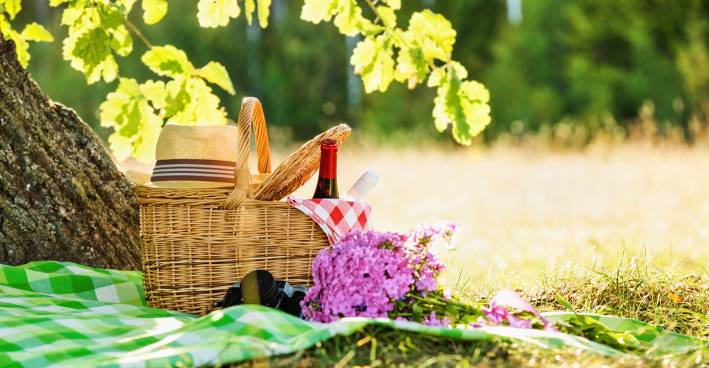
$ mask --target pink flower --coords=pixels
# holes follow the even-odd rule
[[[394,308],[394,301],[401,299],[411,289],[414,282],[414,272],[409,266],[409,261],[404,252],[403,247],[406,237],[395,233],[383,233],[370,231],[348,233],[336,244],[332,248],[322,250],[313,262],[313,277],[314,285],[308,292],[303,302],[303,315],[306,319],[324,322],[330,322],[343,317],[357,316],[368,317],[386,317]]]
[[[427,247],[431,242],[441,241],[450,244],[458,226],[453,222],[444,222],[436,225],[419,225],[411,232],[410,236],[413,242]]]
[[[438,318],[435,311],[433,311],[429,316],[425,317],[422,323],[429,326],[436,327],[448,327],[452,324],[451,323],[450,319],[446,316],[445,316],[441,319]]]
[[[526,311],[531,313],[541,320],[545,327],[545,330],[553,331],[557,331],[553,324],[546,319],[530,304],[521,298],[516,292],[509,290],[503,290],[496,293],[495,297],[491,300],[491,304],[500,305],[510,308],[522,311]],[[531,328],[531,321],[530,323],[530,327],[520,327],[523,328]],[[510,325],[512,325],[514,321],[509,321]]]
[[[501,324],[505,321],[507,321],[509,315],[509,311],[505,308],[496,304],[493,300],[490,304],[489,308],[482,307],[481,310],[486,320],[491,323],[496,324]]]
[[[533,324],[530,320],[519,318],[510,313],[508,308],[532,313],[544,323],[546,330],[556,331],[556,328],[549,322],[532,306],[521,298],[517,293],[508,290],[504,290],[497,293],[490,303],[489,307],[480,309],[484,317],[480,317],[475,323],[471,324],[472,327],[481,327],[487,325],[504,325],[505,323],[511,327],[529,329],[533,328]]]
[[[449,239],[454,228],[449,226],[442,228],[428,227],[417,229],[409,236],[401,234],[371,231],[346,233],[332,248],[322,250],[313,262],[312,270],[314,286],[307,293],[302,303],[304,318],[324,322],[334,321],[340,318],[353,316],[372,317],[388,317],[394,310],[397,302],[406,302],[417,296],[423,296],[438,289],[437,278],[444,267],[428,249],[431,241],[435,239]]]
[[[322,250],[312,264],[313,284],[301,304],[305,319],[323,322],[331,322],[344,317],[388,317],[405,320],[401,315],[414,315],[413,319],[430,326],[450,326],[452,322],[446,314],[446,307],[439,302],[456,303],[449,290],[439,290],[438,277],[445,267],[431,251],[432,244],[441,242],[450,243],[456,224],[446,224],[442,226],[425,226],[417,228],[407,236],[403,234],[371,231],[348,233],[330,248]],[[475,307],[468,308],[469,318],[483,314],[470,326],[477,327],[488,325],[507,325],[517,328],[533,328],[533,322],[513,315],[510,310],[528,311],[540,319],[549,330],[555,328],[528,303],[522,300],[515,292],[501,291],[491,301],[489,307],[479,309]],[[439,301],[433,307],[426,303],[431,300]],[[456,324],[460,320],[456,314]]]
[[[481,316],[482,317],[478,317],[477,321],[469,325],[470,327],[477,328],[483,327],[489,325],[489,324],[485,318]]]
[[[518,318],[510,314],[506,317],[508,323],[510,327],[526,329],[531,329],[532,327],[532,321]]]

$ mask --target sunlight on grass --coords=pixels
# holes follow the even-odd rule
[[[695,327],[709,324],[709,287],[706,275],[709,256],[709,149],[668,148],[628,145],[590,149],[585,152],[566,152],[502,148],[488,150],[474,149],[447,151],[429,148],[419,150],[357,149],[360,145],[342,146],[339,168],[339,181],[342,192],[367,167],[378,171],[383,179],[367,197],[373,208],[375,229],[406,231],[418,223],[446,219],[458,222],[461,226],[456,249],[444,258],[450,268],[443,279],[447,285],[473,297],[483,298],[502,288],[518,289],[548,310],[562,308],[553,298],[563,296],[584,311],[622,315],[637,318],[699,336],[709,335],[707,328],[691,331]],[[314,185],[311,181],[298,191],[298,195],[311,196]]]
[[[355,145],[344,145],[341,151],[339,181],[342,192],[365,169],[370,168],[379,172],[383,179],[367,198],[373,207],[373,218],[377,229],[406,230],[421,222],[445,219],[454,220],[461,225],[457,250],[451,258],[454,268],[474,276],[504,273],[506,280],[516,279],[525,281],[551,269],[616,263],[618,251],[624,249],[642,256],[650,256],[663,266],[690,271],[701,271],[709,258],[709,158],[709,150],[628,146],[584,152],[562,152],[509,149],[443,151],[439,149],[402,150],[380,149],[358,150]],[[299,195],[310,196],[314,186],[312,182],[297,191]]]

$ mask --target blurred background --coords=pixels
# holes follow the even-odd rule
[[[348,59],[358,39],[340,36],[331,24],[314,25],[300,20],[300,1],[274,0],[268,29],[247,25],[243,15],[222,29],[199,29],[194,1],[172,1],[166,18],[156,26],[143,26],[138,11],[131,13],[143,31],[155,44],[173,44],[186,51],[196,66],[213,59],[225,64],[237,90],[236,97],[215,89],[232,118],[236,116],[242,96],[258,96],[264,104],[277,157],[282,158],[298,143],[343,120],[355,129],[353,140],[342,148],[340,172],[342,191],[366,168],[376,169],[384,179],[370,195],[378,228],[404,230],[423,220],[452,219],[462,224],[457,268],[471,272],[500,270],[525,277],[566,264],[574,266],[617,260],[619,251],[650,256],[672,267],[706,271],[709,245],[709,151],[707,147],[709,115],[709,0],[406,0],[398,20],[405,23],[411,12],[427,7],[446,16],[458,33],[453,57],[467,67],[470,77],[485,84],[491,92],[492,122],[471,148],[454,144],[449,133],[437,134],[431,116],[434,91],[423,86],[411,91],[396,83],[385,93],[364,94],[361,82],[353,73]],[[98,125],[98,107],[115,85],[86,85],[84,77],[61,58],[61,42],[32,45],[31,74],[49,96],[73,108],[104,138],[110,133]],[[47,7],[47,1],[26,1],[22,16],[41,20],[59,40],[66,34],[57,10]],[[139,61],[143,46],[136,41],[133,56],[119,60],[122,75],[142,80],[155,77]],[[312,196],[313,182],[298,193]]]
[[[486,142],[537,135],[568,144],[584,145],[600,137],[618,139],[644,134],[691,142],[705,131],[709,105],[709,2],[702,0],[470,0],[462,1],[404,0],[399,22],[406,22],[412,12],[426,7],[446,16],[458,32],[454,57],[466,66],[472,78],[484,83],[491,92],[493,121],[481,138]],[[173,44],[186,51],[196,66],[215,59],[226,65],[238,92],[234,97],[217,90],[232,118],[238,111],[241,95],[257,95],[267,108],[271,126],[279,127],[296,139],[305,139],[336,122],[347,121],[366,135],[386,143],[418,138],[450,143],[449,135],[436,134],[430,118],[434,91],[423,86],[411,91],[396,83],[388,92],[364,95],[359,78],[353,74],[348,58],[358,39],[343,37],[329,24],[314,25],[299,20],[301,1],[274,0],[269,28],[247,25],[243,15],[224,28],[203,29],[198,26],[194,1],[172,1],[166,19],[157,25],[140,27],[155,44]],[[101,83],[86,88],[83,76],[61,60],[61,42],[33,45],[32,75],[51,97],[76,109],[85,120],[96,127],[98,106],[112,87]],[[43,0],[29,1],[22,16],[41,20],[53,34],[63,37],[67,30],[60,26],[59,12]],[[154,77],[136,56],[144,52],[139,41],[132,57],[119,59],[122,74],[141,80]],[[140,10],[130,13],[141,26]]]

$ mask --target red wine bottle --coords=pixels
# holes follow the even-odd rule
[[[334,139],[326,139],[321,142],[321,154],[319,175],[315,192],[312,198],[339,198],[337,182],[337,153],[339,142]]]

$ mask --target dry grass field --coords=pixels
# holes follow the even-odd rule
[[[695,272],[706,272],[709,261],[709,147],[688,148],[683,146],[663,147],[633,144],[589,148],[583,151],[538,150],[521,148],[481,148],[445,149],[436,147],[396,149],[349,143],[341,147],[338,164],[338,178],[341,195],[368,168],[380,173],[380,182],[365,198],[373,207],[372,222],[377,230],[407,231],[418,224],[453,220],[461,226],[450,261],[467,273],[493,270],[526,277],[554,268],[606,264],[613,265],[621,254],[650,259],[659,266]],[[316,176],[294,194],[306,197],[313,196]],[[277,147],[273,151],[274,168],[293,148]],[[149,172],[152,166],[133,163],[120,163],[119,168]],[[256,166],[252,153],[252,169]]]
[[[363,170],[370,168],[380,173],[381,181],[366,199],[372,204],[375,227],[382,230],[406,230],[423,221],[452,220],[460,224],[457,249],[448,257],[454,268],[473,278],[504,274],[505,278],[497,279],[496,286],[514,286],[554,270],[603,265],[612,266],[627,256],[649,259],[660,266],[703,273],[709,260],[709,148],[663,148],[632,145],[572,152],[537,151],[526,149],[453,150],[427,149],[392,150],[388,149],[357,150],[345,144],[341,150],[339,165],[339,189],[344,192]],[[314,185],[312,181],[297,193],[311,196]]]

